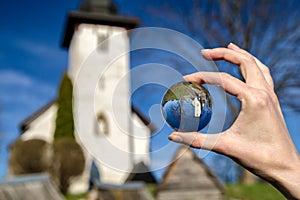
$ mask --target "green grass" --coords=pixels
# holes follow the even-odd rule
[[[146,187],[149,192],[152,196],[153,197],[155,197],[157,188],[157,185],[153,184],[147,184]]]
[[[74,200],[87,199],[87,193],[84,193],[80,194],[69,194],[65,195],[65,199],[68,200]]]
[[[258,200],[256,199],[263,200],[285,200],[285,199],[281,193],[277,191],[274,187],[269,184],[265,183],[255,183],[257,184],[249,185],[244,185],[238,184],[230,185],[226,185],[226,199],[230,199],[249,200]]]
[[[78,200],[87,199],[88,193],[83,193],[81,194],[66,194],[65,197],[66,200]],[[149,184],[146,186],[148,190],[153,197],[155,196],[156,188],[157,186],[153,184]]]

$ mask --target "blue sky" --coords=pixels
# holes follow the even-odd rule
[[[6,151],[9,143],[16,139],[19,133],[19,123],[40,107],[44,105],[56,96],[56,92],[62,73],[67,68],[67,51],[60,46],[66,15],[69,10],[74,9],[78,6],[78,1],[40,1],[36,0],[30,1],[21,1],[14,0],[2,2],[0,8],[1,18],[0,27],[0,63],[0,130],[0,149],[1,153],[0,160],[0,177],[4,177],[6,172],[6,166],[7,156]]]
[[[0,178],[6,176],[7,149],[9,143],[16,139],[19,133],[19,123],[39,108],[55,98],[59,82],[63,72],[67,69],[68,61],[67,50],[61,47],[61,42],[68,11],[73,10],[77,10],[80,0],[57,1],[59,0],[45,1],[34,0],[26,1],[11,0],[3,2],[0,8],[0,14],[1,18],[0,23],[0,82]],[[142,21],[142,26],[153,26],[155,25],[169,27],[181,31],[181,22],[175,23],[172,14],[167,12],[163,13],[154,5],[160,4],[160,0],[150,1],[126,1],[118,0],[116,1],[122,15],[133,16],[139,17]],[[300,126],[299,122],[300,118],[299,114],[291,111],[285,111],[285,115],[287,122],[289,128],[295,141],[300,141]],[[141,91],[135,95],[133,101],[138,104],[140,109],[147,115],[153,103],[159,103],[160,99],[155,98],[140,105],[141,100],[145,94]],[[160,135],[152,137],[152,148],[159,148],[168,142],[167,135],[172,130],[165,126]],[[172,18],[173,20],[172,24],[157,23],[168,18]],[[162,89],[158,86],[154,86],[154,91],[158,91],[157,96],[162,95]],[[137,65],[140,60],[135,60],[132,64]],[[300,151],[300,143],[297,142],[297,147]],[[148,2],[147,6],[144,5]]]

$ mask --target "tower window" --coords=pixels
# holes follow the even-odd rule
[[[101,136],[105,136],[109,135],[109,126],[107,118],[105,114],[103,113],[99,113],[97,116],[97,120],[95,129],[96,129],[95,131],[96,135]]]
[[[106,32],[96,32],[97,36],[97,50],[101,52],[105,52],[108,51],[109,44],[108,40],[107,40],[109,36],[109,32],[108,31]]]

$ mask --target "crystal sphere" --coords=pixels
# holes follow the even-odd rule
[[[211,97],[208,91],[202,86],[196,83],[192,82],[180,82],[175,84],[168,89],[164,95],[162,102],[162,110],[163,116],[169,126],[178,131],[186,132],[199,131],[205,127],[209,122],[211,118],[212,112],[212,102]]]

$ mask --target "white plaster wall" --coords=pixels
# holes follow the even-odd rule
[[[70,75],[75,83],[75,88],[78,92],[74,92],[74,112],[78,119],[76,122],[77,130],[79,134],[82,142],[90,153],[98,159],[100,166],[101,179],[105,182],[118,184],[122,184],[127,176],[123,171],[130,171],[133,165],[128,155],[125,153],[129,151],[129,110],[131,109],[129,105],[129,77],[123,78],[128,69],[128,55],[119,57],[119,52],[126,51],[129,47],[127,35],[109,41],[107,51],[96,50],[97,44],[97,35],[102,33],[112,35],[124,32],[123,28],[98,25],[93,25],[81,24],[78,29],[74,34],[70,48]],[[101,112],[105,112],[107,116],[110,133],[106,136],[96,136],[95,131],[96,115]],[[92,80],[97,79],[99,83],[100,76],[99,72],[105,72],[104,89],[96,88],[95,84]],[[92,112],[86,111],[89,104],[94,106]],[[114,103],[114,99],[117,99],[117,104]],[[81,69],[83,63],[85,70]],[[93,93],[93,98],[88,94]],[[97,56],[88,57],[93,54]],[[120,80],[122,80],[122,84],[119,84]],[[116,57],[116,61],[112,62]],[[120,89],[116,92],[116,88]]]
[[[141,120],[134,112],[132,116],[133,122],[134,144],[135,156],[135,163],[142,161],[147,165],[149,166],[150,164],[150,155],[149,157],[150,143],[151,132],[150,130]]]
[[[50,143],[52,143],[53,139],[53,136],[55,129],[56,118],[57,108],[56,104],[54,104],[46,110],[42,115],[33,121],[30,125],[29,129],[23,133],[21,137],[23,140],[27,140],[35,138],[36,139],[41,139],[46,141]]]

